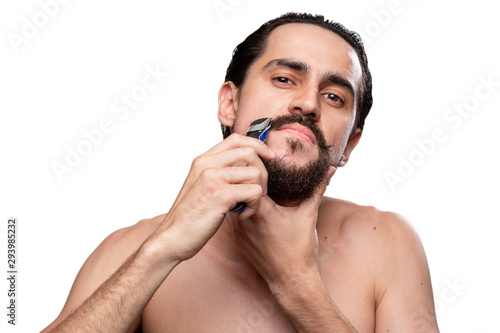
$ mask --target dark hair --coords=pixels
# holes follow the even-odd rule
[[[369,112],[373,103],[372,94],[372,78],[368,66],[367,58],[361,38],[358,33],[347,29],[342,24],[325,20],[323,16],[304,13],[288,13],[265,23],[258,29],[250,35],[234,49],[231,61],[226,72],[225,81],[231,81],[238,87],[242,87],[245,81],[248,70],[255,60],[263,54],[265,50],[267,39],[272,31],[279,26],[290,23],[303,23],[312,24],[329,30],[337,34],[350,44],[356,52],[362,68],[362,82],[357,100],[356,117],[354,127],[363,129],[365,119]],[[224,138],[231,134],[231,130],[222,124],[222,129]]]

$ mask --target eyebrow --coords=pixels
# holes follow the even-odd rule
[[[265,70],[275,67],[286,67],[304,74],[308,74],[309,68],[307,64],[303,62],[289,59],[279,58],[281,59],[274,59],[268,62],[262,69]],[[342,76],[338,74],[334,73],[326,73],[323,78],[324,80],[347,89],[350,94],[355,98],[355,89],[351,82]]]
[[[308,67],[306,63],[298,61],[287,59],[273,59],[266,64],[263,69],[266,70],[270,68],[277,67],[287,67],[289,68],[303,73],[306,74],[308,70]]]
[[[355,89],[351,82],[346,79],[343,77],[337,74],[327,74],[326,77],[326,81],[327,81],[345,88],[354,98],[355,96]]]

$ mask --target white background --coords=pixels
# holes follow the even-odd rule
[[[264,22],[290,10],[320,13],[364,34],[374,82],[374,104],[362,138],[348,165],[336,174],[326,194],[400,213],[410,220],[421,236],[429,260],[441,332],[499,332],[500,288],[498,226],[499,177],[498,134],[500,96],[500,58],[498,13],[489,0],[477,0],[466,5],[451,1],[410,0],[344,1],[263,1],[237,0],[161,1],[69,1],[44,18],[40,0],[2,2],[0,6],[1,39],[0,44],[0,172],[1,265],[6,273],[6,218],[18,217],[18,326],[7,325],[7,282],[3,277],[0,284],[1,332],[38,332],[58,315],[80,266],[95,247],[112,231],[167,211],[180,188],[193,158],[220,141],[221,136],[216,116],[218,90],[234,47]],[[84,132],[97,128],[103,119],[110,119],[114,127],[71,172],[64,173],[60,181],[52,166],[54,162],[65,164],[68,147],[74,149],[85,140]],[[140,86],[149,66],[169,74],[126,118],[113,111],[113,103]],[[428,142],[435,130],[440,130],[444,139],[423,150],[415,142]],[[451,121],[450,117],[455,105],[468,113]],[[388,172],[401,177],[391,188],[386,178]],[[28,36],[27,21],[41,26]],[[413,169],[401,166],[402,160],[413,161]],[[13,43],[14,37],[25,38],[21,44]],[[488,89],[481,80],[495,82]]]

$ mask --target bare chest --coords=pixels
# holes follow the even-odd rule
[[[249,276],[247,282],[243,279],[229,279],[219,271],[198,271],[185,265],[167,279],[157,292],[144,311],[142,324],[143,332],[250,332],[295,332],[294,328],[283,313],[263,282]]]
[[[143,332],[259,332],[295,332],[294,327],[283,313],[276,301],[270,293],[264,281],[256,276],[237,275],[228,277],[227,273],[215,264],[196,257],[193,261],[184,263],[175,269],[159,289],[144,311],[142,324]],[[350,268],[348,263],[339,262],[335,269],[325,268],[323,273],[326,286],[333,301],[359,332],[373,332],[374,322],[374,304],[371,284],[363,279],[364,274]],[[329,260],[325,256],[323,264],[326,265]]]

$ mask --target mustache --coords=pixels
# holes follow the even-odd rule
[[[301,125],[310,129],[314,136],[320,149],[326,150],[330,150],[334,145],[328,146],[322,132],[316,124],[311,118],[307,118],[297,113],[292,113],[294,114],[285,115],[274,118],[271,126],[270,130],[279,130],[283,126],[287,124],[293,123],[297,123]]]

